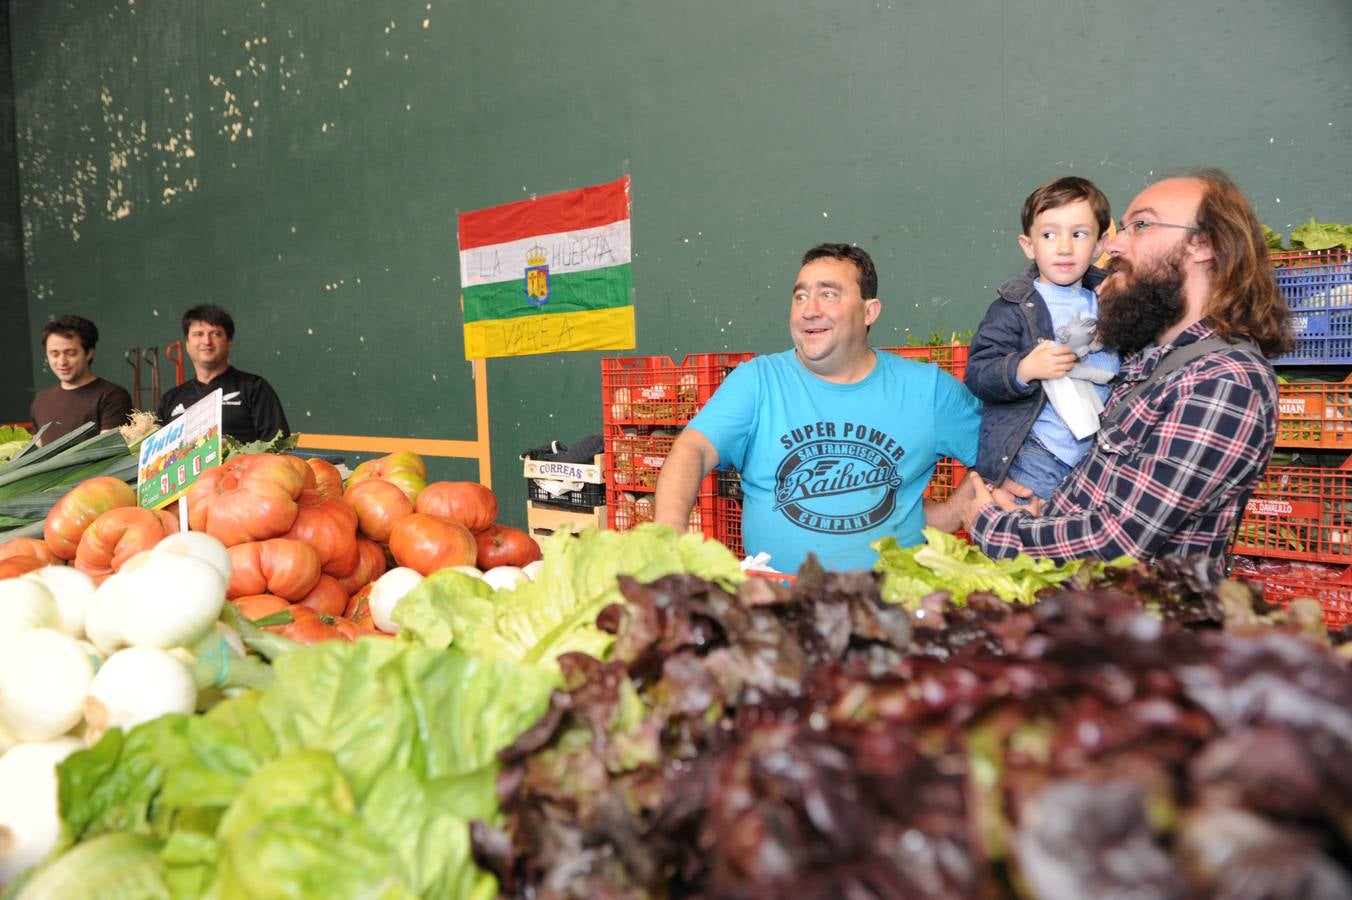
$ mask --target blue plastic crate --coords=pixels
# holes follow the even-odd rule
[[[1320,251],[1296,251],[1273,253],[1272,258],[1276,283],[1288,303],[1297,346],[1291,353],[1274,361],[1276,365],[1352,365],[1352,251],[1337,249]]]

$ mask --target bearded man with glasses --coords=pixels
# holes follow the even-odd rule
[[[1089,557],[1108,560],[1124,555],[1145,560],[1171,555],[1204,554],[1219,565],[1247,501],[1270,459],[1278,422],[1278,391],[1270,360],[1293,346],[1286,306],[1273,279],[1261,225],[1241,192],[1223,172],[1203,169],[1188,176],[1161,181],[1135,197],[1107,249],[1111,262],[1100,290],[1099,337],[1124,355],[1122,368],[1105,408],[1095,444],[1045,505],[1035,499],[1023,506],[1014,501],[1032,493],[1012,482],[995,489],[971,475],[975,495],[964,508],[963,520],[975,544],[995,558],[1021,553],[1061,561]]]

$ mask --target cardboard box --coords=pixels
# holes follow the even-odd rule
[[[576,534],[590,527],[608,528],[607,506],[602,505],[589,510],[568,510],[539,505],[528,501],[528,532],[533,536],[548,536],[560,528],[567,528],[571,533]]]

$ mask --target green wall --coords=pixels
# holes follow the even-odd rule
[[[14,85],[9,53],[10,43],[8,12],[0,9],[0,424],[27,420],[32,396],[32,368],[34,354],[30,346],[28,302],[23,285],[23,244],[21,232],[14,126]]]
[[[447,3],[442,0],[122,0],[10,1],[31,331],[52,312],[89,314],[106,334],[95,371],[126,382],[121,348],[172,342],[181,310],[203,300],[224,304],[238,319],[235,362],[274,381],[297,430],[462,439],[473,436],[473,390],[459,332],[455,213],[632,174],[637,354],[784,348],[787,293],[802,249],[821,240],[857,241],[876,255],[885,307],[877,343],[975,325],[999,282],[1023,264],[1015,243],[1018,204],[1037,183],[1069,171],[1095,179],[1119,207],[1159,173],[1201,163],[1229,169],[1279,231],[1310,218],[1352,220],[1352,6],[1347,0],[1107,3],[1100,0],[825,2],[810,0]],[[599,356],[584,353],[489,362],[494,475],[507,520],[524,520],[518,450],[600,430]],[[473,477],[470,462],[435,463],[439,477]]]

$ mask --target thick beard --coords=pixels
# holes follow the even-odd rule
[[[1108,267],[1109,273],[1121,273],[1105,285],[1100,297],[1098,319],[1098,337],[1105,347],[1113,348],[1123,355],[1134,353],[1153,343],[1160,334],[1183,319],[1186,310],[1182,289],[1183,284],[1182,253],[1164,259],[1153,272],[1134,271],[1130,264],[1119,258],[1112,259]]]

